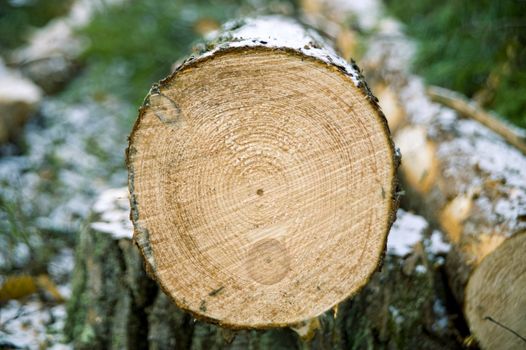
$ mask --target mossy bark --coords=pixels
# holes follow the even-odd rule
[[[418,347],[430,349],[447,349],[459,347],[455,340],[456,331],[451,327],[446,309],[437,313],[437,305],[444,305],[442,278],[436,267],[432,265],[422,248],[405,257],[387,255],[382,269],[375,273],[370,283],[355,297],[339,305],[338,309],[326,313],[319,318],[319,327],[310,339],[302,338],[290,328],[281,328],[262,331],[248,330],[236,332],[196,320],[190,315],[177,308],[147,275],[137,248],[129,238],[116,238],[110,234],[87,227],[80,235],[76,256],[72,296],[68,305],[68,319],[65,332],[77,349],[337,349],[405,349]]]
[[[147,347],[148,326],[147,309],[153,301],[157,292],[157,286],[147,277],[137,250],[130,240],[125,239],[115,240],[111,235],[86,229],[80,235],[76,258],[76,264],[72,284],[72,296],[68,305],[68,321],[66,327],[66,332],[75,342],[75,348],[82,349],[105,348],[116,348],[140,349]]]

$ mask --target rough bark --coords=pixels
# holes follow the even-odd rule
[[[390,249],[386,256],[382,270],[375,273],[370,282],[361,293],[305,325],[297,325],[294,330],[287,328],[258,331],[233,331],[200,321],[176,307],[147,275],[139,251],[132,241],[132,229],[126,217],[129,211],[126,188],[103,193],[94,208],[91,221],[81,233],[76,254],[72,296],[69,301],[66,332],[76,349],[335,349],[404,349],[418,347],[429,349],[454,349],[460,347],[456,340],[460,337],[453,325],[454,314],[449,309],[446,301],[442,267],[424,245],[424,238],[408,255],[400,256]],[[409,235],[414,228],[403,218],[395,229],[400,236]]]
[[[135,238],[148,264],[150,273],[177,305],[201,318],[232,328],[257,329],[294,324],[319,315],[363,287],[380,263],[389,229],[394,219],[397,205],[396,172],[398,160],[385,119],[356,66],[345,61],[319,36],[291,19],[270,16],[231,22],[199,55],[183,62],[173,74],[153,87],[146,99],[130,137],[127,159]]]
[[[375,81],[374,90],[389,91],[399,107],[391,117],[387,115],[394,131],[395,141],[404,155],[401,171],[404,187],[413,206],[431,220],[439,224],[453,245],[447,260],[448,277],[454,294],[462,305],[471,330],[483,348],[524,348],[524,340],[491,320],[496,321],[520,334],[526,334],[526,320],[518,310],[526,309],[525,247],[526,243],[526,157],[495,132],[475,120],[463,119],[455,110],[431,101],[421,80],[404,70],[410,58],[411,45],[401,33],[391,29],[387,32],[381,33],[371,40],[369,49],[363,61]]]

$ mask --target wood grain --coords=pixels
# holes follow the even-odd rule
[[[293,50],[259,47],[229,48],[187,63],[151,91],[135,125],[128,150],[132,212],[136,239],[149,266],[150,272],[169,296],[182,308],[204,319],[234,328],[263,328],[293,324],[319,315],[359,290],[378,266],[384,251],[387,234],[394,218],[397,161],[384,117],[370,96],[339,68]]]

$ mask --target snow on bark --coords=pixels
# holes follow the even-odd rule
[[[407,212],[400,208],[397,213],[397,218],[392,227],[388,237],[387,247],[388,253],[400,256],[404,256],[408,254],[412,251],[413,246],[419,242],[423,241],[425,232],[429,226],[428,222],[423,217]]]
[[[388,236],[387,249],[388,254],[403,257],[413,252],[416,244],[423,242],[428,253],[435,255],[446,253],[450,250],[451,245],[443,240],[442,233],[438,230],[431,231],[431,226],[425,218],[419,215],[400,209],[397,211],[397,219],[394,223]]]
[[[207,36],[207,40],[217,44],[209,51],[205,51],[202,55],[197,57],[198,60],[215,54],[220,51],[231,48],[250,47],[264,47],[276,49],[292,49],[298,51],[307,56],[315,58],[327,64],[336,66],[343,70],[352,79],[356,86],[360,87],[363,82],[361,75],[356,66],[350,64],[338,55],[328,42],[315,31],[311,29],[307,29],[296,21],[290,18],[275,15],[273,16],[264,16],[253,18],[249,18],[227,22],[221,30],[212,33]]]
[[[93,213],[100,219],[90,224],[92,229],[110,234],[116,239],[125,238],[131,239],[133,235],[133,227],[129,217],[129,197],[127,188],[120,188],[116,189],[108,189],[101,194],[93,207]]]
[[[410,77],[407,85],[400,88],[400,99],[405,109],[408,121],[413,125],[426,126],[428,137],[432,140],[438,140],[436,153],[445,177],[456,180],[449,182],[449,193],[464,193],[473,199],[477,209],[476,216],[478,223],[477,230],[483,229],[488,232],[499,232],[507,236],[526,228],[526,221],[522,218],[526,213],[526,158],[516,149],[507,144],[500,136],[484,126],[472,120],[460,119],[454,111],[430,101],[425,92],[423,84],[417,77]],[[486,181],[494,181],[498,193],[488,193],[484,189]]]
[[[491,130],[476,121],[461,118],[455,111],[440,104],[431,101],[427,94],[422,79],[409,73],[410,62],[414,54],[414,44],[403,33],[403,28],[391,19],[385,19],[378,24],[379,33],[371,38],[363,61],[370,70],[380,69],[383,79],[387,79],[396,91],[405,112],[405,125],[412,125],[401,132],[409,131],[414,132],[420,127],[424,130],[425,138],[438,148],[433,152],[442,174],[448,181],[447,187],[443,187],[444,195],[453,194],[465,194],[473,202],[474,208],[470,220],[478,223],[473,228],[473,236],[483,231],[502,234],[507,237],[526,228],[524,217],[526,213],[526,158],[516,149],[506,143],[504,139]],[[400,140],[401,154],[409,154],[415,146],[411,143],[407,144]],[[496,191],[490,191],[487,187],[488,181],[494,181]],[[469,222],[465,229],[470,230]]]

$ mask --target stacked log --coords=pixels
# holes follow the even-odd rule
[[[405,157],[401,170],[407,194],[404,205],[419,211],[444,230],[453,246],[447,257],[446,269],[450,288],[463,308],[470,330],[483,348],[521,348],[524,344],[525,320],[519,310],[525,309],[524,251],[526,223],[524,219],[526,165],[524,156],[493,132],[475,121],[462,119],[455,111],[430,101],[423,83],[408,71],[412,46],[392,22],[378,23],[382,31],[371,39],[363,61],[375,87],[389,104],[390,125]],[[136,127],[128,153],[132,172],[132,203],[137,241],[147,261],[149,271],[173,298],[178,299],[158,275],[158,258],[172,254],[159,248],[170,237],[161,234],[152,239],[149,228],[144,230],[144,222],[163,211],[149,212],[143,218],[136,206],[142,194],[147,206],[162,208],[162,196],[179,191],[179,195],[174,195],[179,209],[197,200],[188,195],[192,188],[192,173],[173,190],[168,189],[174,177],[143,173],[144,183],[136,188],[135,170],[153,159],[159,159],[151,146],[163,132],[176,134],[189,125],[185,111],[196,107],[189,102],[188,95],[197,96],[209,108],[217,108],[218,101],[206,102],[207,91],[193,91],[189,83],[185,85],[184,74],[194,75],[207,62],[212,69],[197,78],[224,81],[248,74],[242,60],[233,59],[231,66],[243,66],[223,75],[215,75],[228,52],[236,52],[254,62],[270,62],[278,66],[284,60],[250,56],[252,49],[239,49],[247,44],[243,36],[230,35],[219,40],[208,55],[184,63],[174,76],[152,90]],[[388,320],[396,320],[397,309],[389,308],[395,300],[403,300],[411,307],[414,300],[403,296],[412,291],[409,287],[427,285],[410,274],[405,290],[394,299],[388,297],[399,285],[374,289],[392,277],[404,281],[398,259],[388,254],[383,271],[377,272],[362,293],[339,307],[339,317],[326,313],[317,320],[292,327],[308,339],[319,323],[324,326],[308,344],[315,346],[347,346],[351,345],[404,348],[421,334],[434,334],[422,314],[417,312],[418,323],[406,322],[407,318],[399,319],[401,333],[393,332],[384,317],[375,318],[373,310],[389,310]],[[283,328],[276,339],[267,334],[278,331],[242,331],[238,341],[248,345],[256,335],[280,344],[301,344],[295,334]],[[211,316],[208,302],[200,295],[192,305],[179,304],[194,314],[216,322],[224,318]],[[280,258],[285,250],[278,249],[275,254],[270,254],[270,261],[277,261],[260,280],[268,284],[286,265]],[[334,56],[328,55],[321,61],[358,80],[360,75],[332,62]],[[199,344],[206,339],[218,339],[215,326],[201,332],[208,335],[200,340],[178,340],[184,344]],[[274,48],[271,36],[251,42],[260,48],[270,48],[269,52],[283,54]],[[441,284],[436,282],[429,293],[420,292],[424,301],[437,300]],[[295,49],[305,56],[305,50],[318,49],[320,39]],[[437,345],[437,339],[433,337],[427,348],[444,348],[457,346],[455,342]],[[149,193],[147,189],[151,181],[166,187],[163,191]],[[256,185],[252,190],[256,196],[265,196],[265,188]],[[249,143],[237,143],[235,137],[230,144],[236,152]],[[218,188],[210,185],[202,195],[213,197]],[[208,291],[208,297],[220,295],[223,289],[219,286]],[[167,146],[162,156],[176,168],[177,163],[168,161],[172,153]],[[437,281],[435,269],[427,269],[432,276],[427,281]],[[413,310],[430,310],[425,302]],[[353,292],[348,290],[336,298],[342,300]],[[254,260],[267,250],[262,244]],[[394,196],[395,187],[390,187],[389,200]],[[458,333],[449,330],[441,333],[451,336]],[[250,344],[265,344],[264,340],[255,340]],[[171,219],[167,219],[165,227],[172,227]],[[147,328],[153,332],[161,324]],[[110,334],[107,327],[99,334]],[[233,104],[236,110],[247,107]],[[233,24],[231,35],[239,27]],[[178,227],[185,221],[178,217]],[[217,347],[231,346],[221,342]],[[170,266],[164,265],[162,271],[169,270]],[[364,88],[365,96],[373,96]],[[178,212],[166,207],[171,214]],[[309,62],[313,56],[302,59]],[[157,254],[151,245],[157,245]],[[357,332],[350,334],[350,327]],[[255,322],[256,327],[264,324]],[[436,316],[435,309],[430,314]]]
[[[133,229],[127,217],[130,209],[127,188],[109,190],[101,194],[94,207],[90,222],[81,233],[77,249],[72,294],[68,304],[68,318],[66,332],[76,349],[246,349],[305,349],[366,348],[383,349],[424,347],[428,349],[453,349],[458,347],[460,336],[454,328],[452,310],[448,309],[442,266],[436,262],[437,249],[432,248],[428,239],[429,226],[422,217],[400,211],[398,220],[393,227],[383,268],[375,273],[368,284],[360,293],[314,320],[295,325],[291,328],[278,328],[266,330],[242,330],[234,331],[201,321],[180,309],[160,290],[156,282],[148,277],[142,257],[132,240]]]
[[[526,246],[526,157],[501,136],[476,120],[465,118],[455,110],[431,100],[422,81],[400,68],[408,65],[406,53],[400,51],[400,47],[410,45],[402,33],[390,31],[372,39],[364,60],[367,70],[374,73],[376,87],[393,95],[400,108],[393,121],[395,140],[405,157],[401,169],[402,179],[410,201],[417,210],[442,228],[453,247],[447,258],[448,277],[454,294],[462,306],[471,331],[482,347],[489,349],[497,348],[516,349],[524,347],[524,339],[522,335],[526,334],[526,319],[519,310],[526,310],[525,278],[526,258],[524,254]]]

